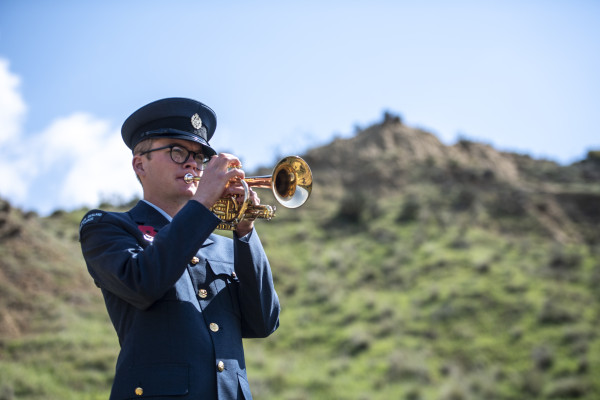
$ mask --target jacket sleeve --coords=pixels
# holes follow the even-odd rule
[[[274,287],[270,265],[257,233],[254,229],[249,236],[242,238],[234,237],[235,269],[239,279],[239,296],[242,324],[242,335],[246,338],[258,338],[267,337],[276,330],[279,325],[280,302]]]
[[[163,296],[170,287],[179,279],[186,268],[189,261],[220,221],[209,209],[194,201],[189,201],[173,220],[157,233],[151,245],[142,247],[141,234],[135,223],[123,214],[109,213],[98,211],[91,212],[83,219],[80,230],[80,239],[83,255],[90,273],[99,286],[140,309],[146,309]]]

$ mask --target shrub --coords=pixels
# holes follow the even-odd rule
[[[572,322],[577,320],[577,316],[575,312],[572,311],[565,306],[557,302],[557,300],[552,299],[548,299],[544,304],[539,314],[538,319],[540,323],[545,324],[560,324]]]
[[[552,382],[548,390],[548,398],[553,399],[562,399],[579,398],[585,395],[588,389],[586,382],[579,378],[573,377],[569,377],[561,379]]]
[[[420,203],[415,196],[408,196],[408,198],[403,202],[401,210],[397,218],[397,222],[412,222],[417,220],[419,215],[420,207]]]
[[[337,213],[335,219],[339,221],[344,222],[355,224],[359,224],[363,220],[363,216],[368,205],[368,201],[367,197],[363,194],[359,192],[352,196],[348,196],[343,198],[341,202]]]
[[[532,353],[532,359],[535,366],[538,370],[544,370],[542,371],[549,370],[554,364],[554,355],[553,351],[546,346],[541,346],[534,349]]]

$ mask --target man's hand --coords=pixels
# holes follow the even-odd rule
[[[254,224],[255,219],[244,219],[239,223],[237,225],[235,231],[238,237],[242,237],[249,233],[253,230]],[[254,205],[260,205],[260,199],[255,191],[249,188],[249,197],[250,201],[249,206]],[[243,194],[242,195],[240,199],[240,201],[243,201]],[[243,192],[243,188],[242,191]]]
[[[196,192],[192,198],[206,206],[207,208],[211,208],[219,199],[223,197],[231,191],[228,187],[235,186],[234,182],[239,181],[245,177],[244,171],[238,168],[241,164],[238,158],[230,154],[222,153],[212,157],[210,161],[205,165],[204,170],[200,172],[201,179],[197,183],[198,186]]]

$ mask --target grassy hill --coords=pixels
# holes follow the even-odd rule
[[[258,230],[270,259],[282,305],[281,328],[268,339],[245,341],[250,382],[256,399],[435,399],[446,400],[491,399],[600,399],[600,341],[597,328],[600,316],[600,156],[592,151],[586,159],[567,167],[517,154],[499,152],[487,145],[463,140],[452,146],[444,146],[433,134],[405,126],[398,116],[386,115],[382,122],[357,133],[355,137],[338,140],[305,153],[316,179],[311,200],[299,210],[278,209],[278,216],[271,222],[259,222]],[[85,210],[58,212],[46,219],[13,208],[4,201],[0,207],[0,399],[107,399],[118,347],[99,292],[88,276],[77,244],[77,225]],[[274,204],[264,192],[263,202]]]

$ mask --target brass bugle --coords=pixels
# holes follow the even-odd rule
[[[276,207],[267,205],[258,205],[250,204],[249,193],[249,188],[260,189],[271,189],[274,196],[281,205],[287,208],[297,208],[304,204],[310,196],[312,189],[312,173],[306,161],[297,156],[287,156],[280,160],[274,168],[271,175],[248,177],[241,180],[245,192],[243,201],[238,202],[236,198],[221,198],[211,209],[223,222],[217,229],[234,230],[238,223],[244,219],[253,219],[260,218],[268,220],[275,216]],[[187,183],[198,181],[202,178],[191,174],[186,174],[183,180]]]

